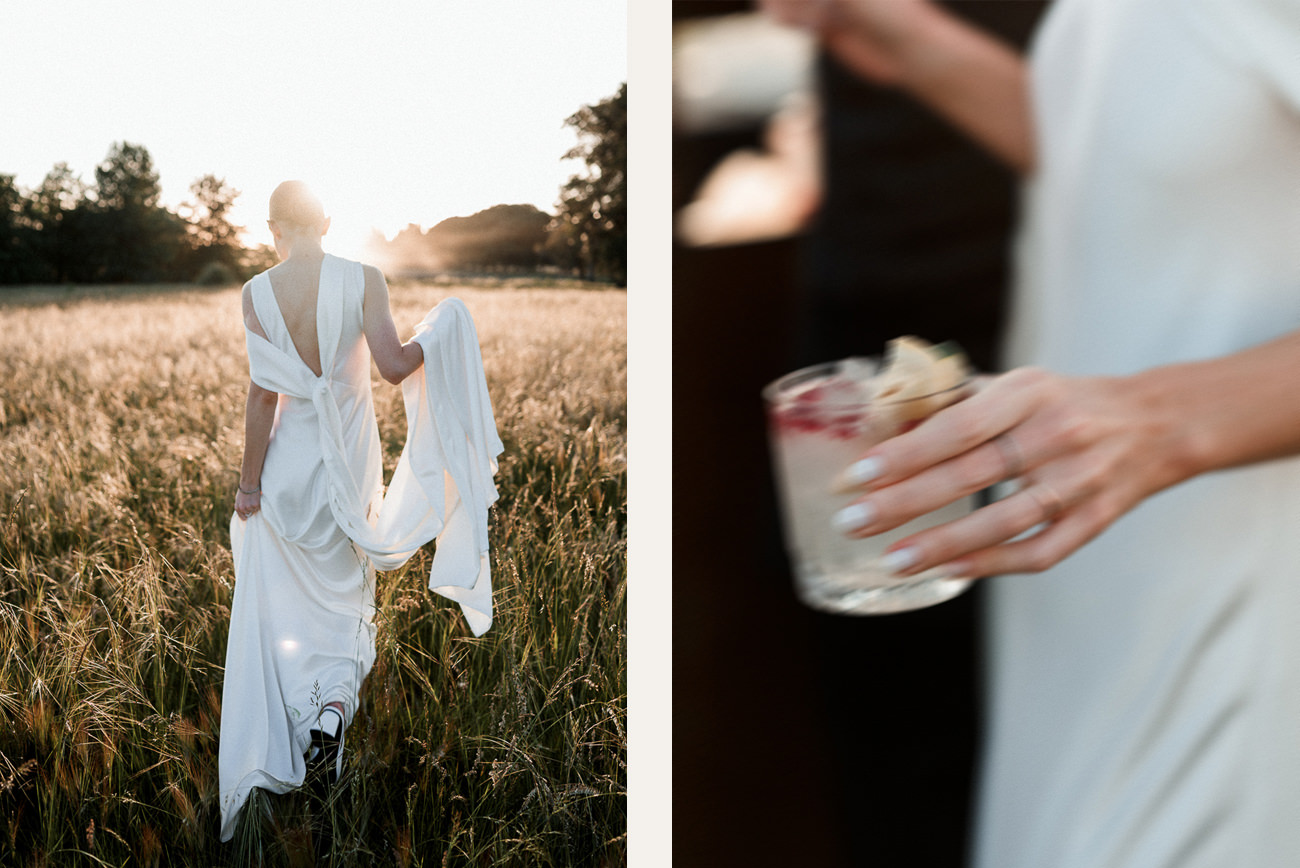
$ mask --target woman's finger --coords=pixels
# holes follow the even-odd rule
[[[1021,368],[987,381],[968,398],[940,411],[913,430],[889,439],[871,449],[844,473],[843,479],[846,484],[872,488],[886,486],[969,451],[1024,422],[1047,397],[1055,378],[1037,369]],[[1025,451],[1030,446],[1019,439],[1019,447]]]
[[[998,483],[1022,476],[1030,460],[1009,431],[957,456],[892,485],[874,490],[845,509],[836,518],[836,526],[849,536],[862,537],[893,529],[919,516],[976,493]],[[986,544],[1000,541],[994,538]]]
[[[896,562],[909,564],[899,575],[912,575],[943,564],[949,564],[967,555],[994,547],[1061,516],[1065,507],[1065,499],[1051,486],[1039,483],[1027,487],[1005,498],[975,510],[967,516],[924,531],[899,541],[889,548],[890,552],[900,552],[895,558]]]
[[[1057,519],[1033,535],[962,555],[950,562],[949,567],[954,576],[974,578],[1005,574],[1042,572],[1052,567],[1095,537],[1113,521],[1114,516],[1102,499],[1096,498],[1060,514]]]

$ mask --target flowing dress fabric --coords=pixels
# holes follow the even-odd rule
[[[1300,845],[1300,461],[1284,460],[1205,476],[1152,497],[1066,561],[1042,576],[999,578],[990,587],[988,715],[974,863],[981,868],[1214,868],[1296,864]],[[1082,375],[1124,374],[1164,363],[1229,354],[1300,328],[1300,3],[1295,0],[1056,0],[1031,48],[1031,76],[1040,165],[1027,186],[1008,361]]]
[[[476,332],[465,306],[458,299],[443,300],[416,328],[426,362],[402,384],[409,430],[402,455],[385,496],[379,437],[370,385],[371,362],[363,331],[364,275],[360,264],[327,255],[322,262],[317,309],[317,328],[322,376],[316,376],[298,354],[264,272],[251,282],[253,304],[266,338],[246,330],[252,380],[280,396],[263,469],[261,510],[246,521],[231,517],[231,536],[236,578],[225,669],[219,761],[222,840],[228,840],[252,787],[283,793],[303,784],[310,730],[325,703],[342,701],[347,725],[357,709],[360,686],[375,660],[374,569],[396,569],[424,544],[437,538],[429,588],[459,603],[472,631],[479,636],[491,626],[491,581],[488,566],[487,511],[498,495],[492,480],[501,448],[488,399]]]

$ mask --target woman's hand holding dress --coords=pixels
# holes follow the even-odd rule
[[[246,492],[242,488],[236,491],[235,506],[235,513],[243,520],[247,520],[248,517],[260,510],[260,506],[261,494],[260,490],[250,493]]]

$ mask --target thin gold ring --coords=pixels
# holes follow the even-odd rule
[[[1022,476],[1026,468],[1026,460],[1023,452],[1009,431],[995,437],[992,441],[999,451],[1004,467],[1003,478],[1009,480]]]

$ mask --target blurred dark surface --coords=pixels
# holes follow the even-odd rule
[[[903,334],[961,341],[983,369],[992,370],[1006,278],[1006,245],[1014,210],[1014,179],[933,117],[898,95],[866,85],[825,57],[818,72],[825,107],[826,193],[817,222],[803,238],[713,249],[673,249],[673,505],[673,861],[675,866],[858,865],[961,866],[965,858],[977,729],[977,591],[926,611],[862,618],[817,614],[796,602],[780,537],[759,392],[764,384],[799,365],[857,354],[878,354],[887,339]],[[676,138],[673,155],[675,208],[685,203],[711,166],[736,147],[754,147],[761,131],[752,129],[704,137]],[[1029,0],[964,0],[955,7],[1020,43],[1043,5]],[[674,2],[674,18],[748,9],[748,3]]]

